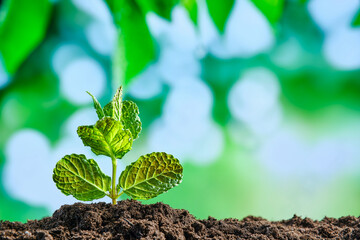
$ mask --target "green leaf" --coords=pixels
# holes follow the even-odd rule
[[[104,110],[105,117],[106,116],[111,117],[118,121],[121,121],[122,101],[122,86],[120,86],[117,90],[112,100],[106,105],[105,106],[103,110]]]
[[[167,191],[180,183],[182,179],[183,168],[177,159],[171,155],[163,152],[155,152],[141,157],[126,168],[122,173],[119,179],[118,188],[122,188],[127,195],[134,199],[144,199],[144,200],[153,198],[162,193]]]
[[[115,79],[128,85],[134,78],[134,77],[144,70],[144,69],[151,61],[155,60],[155,44],[149,30],[142,10],[134,0],[106,0],[107,3],[112,13],[116,25],[119,29],[118,34],[118,42],[114,57],[114,79]]]
[[[261,11],[271,24],[274,24],[278,22],[282,14],[284,6],[284,0],[252,0],[252,1],[259,10]]]
[[[98,120],[94,126],[80,126],[77,131],[78,135],[82,140],[84,145],[91,147],[92,152],[93,152],[97,155],[105,155],[114,158],[120,159],[131,149],[133,141],[129,130],[123,129],[122,123],[110,117],[105,117],[105,118]]]
[[[0,10],[0,55],[4,62],[5,68],[10,74],[14,74],[22,63],[34,49],[38,46],[45,36],[51,15],[52,5],[49,0],[39,0],[35,1],[21,0],[5,0]]]
[[[197,25],[198,11],[198,6],[196,2],[196,0],[181,0],[181,4],[184,6],[188,13],[190,18],[193,22],[196,26]]]
[[[57,163],[55,168],[53,172],[53,179],[56,184],[57,188],[66,195],[73,195],[77,199],[83,201],[90,201],[101,198],[105,196],[109,190],[111,185],[111,178],[103,173],[100,169],[96,162],[92,159],[88,159],[83,155],[71,154],[73,155],[67,155],[59,161]]]
[[[171,20],[171,12],[174,6],[179,3],[179,0],[136,0],[136,1],[142,10],[144,15],[145,14],[149,12],[153,12],[162,17],[168,20]]]
[[[112,117],[112,119],[114,115],[113,110],[113,105],[111,100],[109,103],[105,105],[103,109],[105,116]]]
[[[100,104],[96,98],[89,92],[86,92],[92,97],[94,106],[95,110],[96,108],[96,112],[97,114],[99,119],[103,118],[105,115],[103,110]]]
[[[207,5],[209,13],[213,21],[220,32],[223,33],[225,29],[225,25],[232,9],[235,2],[235,0],[206,0]]]
[[[116,120],[120,121],[121,116],[121,112],[122,92],[122,86],[120,86],[117,90],[111,102],[112,103],[113,117]]]
[[[139,111],[138,107],[134,102],[127,100],[122,102],[122,110],[121,121],[125,129],[127,129],[131,131],[132,137],[133,140],[137,139],[140,132],[141,132],[142,126],[139,116]]]
[[[360,26],[360,9],[359,9],[356,14],[352,22],[352,26],[355,27],[356,27]]]
[[[117,90],[112,100],[106,105],[105,104],[104,111],[105,116],[108,116],[113,118],[118,121],[121,121],[121,115],[122,107],[121,109],[122,101],[122,86],[120,86]]]
[[[120,113],[120,120],[123,125],[124,129],[128,129],[131,133],[133,141],[134,140],[136,139],[141,131],[141,124],[142,126],[139,116],[139,110],[137,106],[134,102],[127,100],[122,102],[121,99],[121,91],[117,94],[115,94],[114,99],[105,106],[104,109],[105,116],[114,118],[115,120],[119,120],[118,117]],[[118,103],[114,104],[114,101]],[[119,107],[119,102],[120,104],[121,107]]]

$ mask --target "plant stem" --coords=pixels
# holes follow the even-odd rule
[[[117,196],[116,187],[116,175],[117,165],[117,161],[115,157],[112,157],[112,187],[110,196],[111,196],[113,206],[114,205],[116,205]]]
[[[117,200],[124,192],[123,191],[121,192],[117,195]]]

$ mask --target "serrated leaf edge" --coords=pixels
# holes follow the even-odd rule
[[[168,171],[166,172],[162,172],[161,174],[154,176],[150,178],[146,178],[146,179],[140,182],[136,183],[136,185],[132,185],[132,186],[128,188],[123,188],[125,187],[121,186],[121,181],[120,181],[122,173],[121,176],[120,174],[118,186],[126,193],[126,191],[132,188],[136,188],[137,185],[139,185],[144,182],[148,181],[157,177],[160,175],[164,174],[165,173],[170,172],[172,171]],[[126,179],[127,179],[129,173],[132,169],[135,164],[142,156],[137,160],[135,161],[129,165],[130,167],[125,178]],[[181,167],[183,167],[182,166],[177,158],[170,154],[163,152],[160,153],[164,153],[167,155],[169,155],[173,158],[177,160]],[[181,183],[183,174],[179,174],[181,175],[181,179],[180,179],[178,184],[175,185],[175,186]],[[139,171],[141,167],[144,162],[143,161],[139,167],[138,171]],[[147,190],[143,190],[145,189],[137,188],[143,191],[147,191],[150,192]],[[145,158],[145,156],[153,154],[154,153],[150,153],[150,154],[143,155]],[[138,173],[135,175],[138,176]],[[125,180],[124,180],[125,183],[127,181]],[[126,169],[125,167],[125,169],[124,172]],[[151,183],[150,185],[152,185]]]
[[[113,116],[117,121],[121,121],[121,117],[122,105],[122,86],[120,86],[117,90],[112,100],[113,112]]]
[[[97,100],[95,96],[93,96],[90,92],[86,91],[86,93],[87,93],[92,97],[94,106],[95,109],[99,119],[103,118],[104,116],[105,118],[105,114],[101,106],[101,105],[98,100]]]
[[[81,179],[82,180],[90,185],[95,187],[97,189],[102,192],[106,195],[108,195],[108,190],[105,190],[100,188],[95,184],[90,182],[86,179],[74,172],[67,168],[65,168],[65,169]],[[81,161],[82,160],[86,161],[90,164],[91,164],[91,160],[96,164],[98,170],[106,177],[107,177],[111,178],[104,173],[103,173],[95,160],[91,159],[87,159],[85,155],[81,154],[80,155],[76,154],[72,154],[70,155],[65,155],[59,162],[65,158],[65,157],[70,156],[76,155],[82,157]],[[53,171],[54,176],[56,176],[55,174],[56,166]],[[106,185],[104,181],[104,179],[102,179],[104,186]],[[69,194],[63,193],[68,196],[73,194]],[[57,181],[56,183],[55,181],[56,185],[58,185]],[[73,164],[72,162],[69,163]],[[58,162],[56,165],[57,166]]]

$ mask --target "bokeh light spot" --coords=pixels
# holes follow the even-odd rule
[[[134,79],[129,88],[128,93],[133,96],[139,99],[148,99],[153,97],[161,93],[162,89],[162,83],[160,79],[160,75],[157,68],[154,66],[150,66],[142,73]]]
[[[50,147],[48,139],[44,135],[37,131],[30,129],[25,129],[17,132],[11,136],[6,146],[6,163],[4,167],[3,183],[8,193],[14,197],[25,201],[31,204],[38,205],[42,204],[47,205],[49,201],[51,190],[55,188],[51,178],[53,165],[49,158],[50,154]]]
[[[331,31],[336,28],[340,26],[344,26],[349,25],[353,18],[356,12],[360,5],[358,0],[344,0],[340,1],[336,0],[311,0],[308,4],[308,8],[309,12],[317,24],[325,31]]]
[[[66,66],[64,70],[60,75],[60,88],[63,95],[70,101],[76,104],[83,104],[88,103],[93,101],[86,92],[87,91],[91,92],[95,97],[100,98],[104,91],[106,83],[106,76],[104,71],[101,65],[96,61],[90,58],[79,58],[72,61]]]
[[[219,39],[211,48],[211,52],[215,54],[216,56],[221,58],[238,57],[250,57],[270,49],[274,44],[274,36],[270,24],[262,13],[248,0],[240,0],[235,2],[233,10],[228,20],[224,35],[224,39]]]
[[[273,73],[266,69],[262,68],[258,68],[247,71],[235,84],[231,90],[228,97],[228,103],[230,110],[234,117],[238,119],[246,122],[257,121],[257,119],[261,119],[267,113],[272,110],[277,103],[277,100],[279,92],[279,87],[277,77]]]
[[[116,37],[117,35],[116,30],[113,24],[107,24],[99,21],[95,21],[88,25],[86,29],[86,33],[90,43],[95,50],[101,54],[110,56],[114,50],[115,49]]]
[[[340,69],[349,70],[356,69],[360,67],[360,29],[355,29],[348,27],[343,27],[334,32],[330,33],[326,39],[324,45],[324,49],[323,49],[325,56],[330,63],[335,67]]]
[[[64,44],[59,44],[55,49],[52,56],[52,67],[57,74],[61,74],[65,68],[72,60],[77,58],[80,57],[86,57],[88,56],[86,52],[80,45],[69,43],[62,43]]]

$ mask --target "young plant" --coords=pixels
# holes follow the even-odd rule
[[[142,156],[136,161],[132,163],[122,172],[116,186],[116,178],[117,160],[122,158],[127,152],[131,150],[133,141],[138,138],[141,128],[141,122],[139,116],[139,110],[136,104],[131,101],[122,101],[122,87],[120,87],[111,101],[103,108],[95,97],[91,93],[87,92],[93,99],[95,109],[99,119],[94,125],[78,127],[77,133],[85,146],[89,146],[96,155],[104,155],[111,158],[112,166],[112,176],[111,178],[102,172],[94,159],[88,159],[83,155],[73,154],[64,156],[57,164],[53,172],[53,179],[58,189],[66,195],[72,195],[77,199],[83,201],[90,201],[108,196],[112,199],[112,203],[116,205],[116,200],[124,193],[134,199],[151,199],[162,193],[167,191],[177,185],[181,182],[183,169],[178,159],[169,154],[162,152],[155,152]]]

